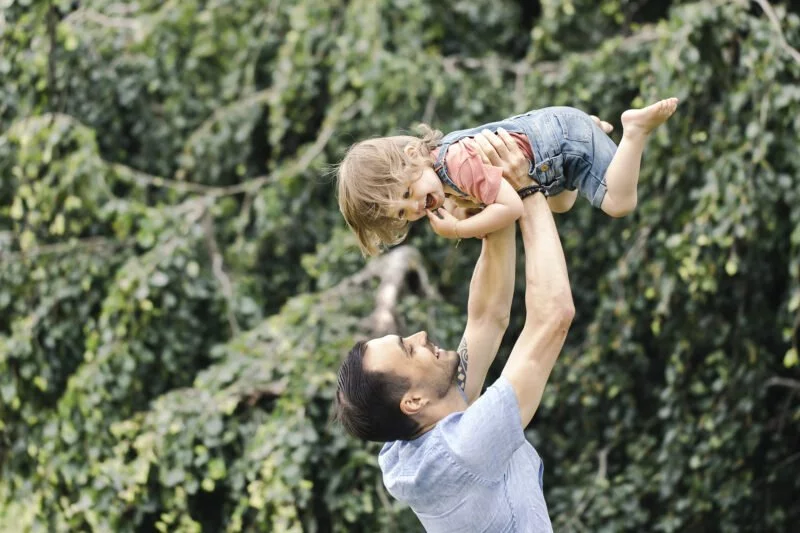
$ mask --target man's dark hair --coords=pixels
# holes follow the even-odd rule
[[[359,341],[353,347],[339,369],[336,399],[336,418],[350,434],[363,440],[382,442],[401,440],[408,440],[414,437],[420,428],[419,424],[400,410],[401,399],[410,387],[409,379],[391,373],[369,372],[364,369],[363,358],[366,348],[366,341]]]

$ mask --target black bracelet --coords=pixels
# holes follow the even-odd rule
[[[520,189],[517,191],[521,199],[523,199],[527,197],[538,192],[542,192],[546,197],[546,190],[543,186],[536,184]]]

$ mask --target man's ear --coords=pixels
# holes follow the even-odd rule
[[[401,411],[408,416],[415,416],[430,402],[425,398],[415,393],[407,392],[402,399],[400,405]]]
[[[418,153],[415,147],[411,144],[407,144],[403,149],[403,151],[405,155],[412,159],[416,157]]]

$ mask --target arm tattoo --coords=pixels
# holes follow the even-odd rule
[[[468,366],[468,354],[466,336],[464,336],[461,341],[457,350],[459,357],[459,363],[457,379],[458,386],[463,390],[465,390],[466,381]]]

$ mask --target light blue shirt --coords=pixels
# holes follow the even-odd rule
[[[517,533],[553,532],[543,494],[543,466],[540,457],[524,435],[515,394],[509,382],[502,376],[475,402],[464,411],[448,415],[431,430],[414,440],[389,442],[384,445],[378,458],[386,488],[393,497],[409,505],[420,520],[428,533],[465,532]]]

